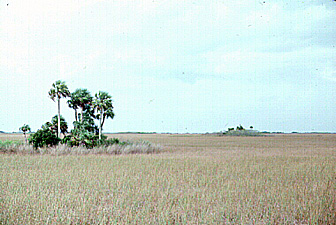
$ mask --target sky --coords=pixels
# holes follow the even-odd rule
[[[246,127],[253,126],[255,130],[286,132],[336,132],[336,2],[331,0],[307,0],[293,1],[267,0],[263,1],[253,0],[218,1],[214,0],[70,0],[0,0],[0,131],[18,132],[20,126],[28,123],[34,132],[57,113],[57,104],[48,97],[48,91],[56,80],[64,80],[72,93],[77,88],[87,88],[93,95],[100,90],[112,94],[115,118],[106,121],[103,128],[105,132],[124,132],[129,131],[148,132],[195,133],[223,131],[240,124]],[[71,128],[75,112],[67,106],[66,99],[62,99],[61,112]]]

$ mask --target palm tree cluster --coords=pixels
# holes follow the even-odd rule
[[[70,133],[78,135],[73,135],[73,138],[78,140],[80,135],[77,133],[84,133],[77,130],[85,131],[91,133],[95,133],[96,127],[94,123],[94,119],[99,119],[99,140],[103,139],[102,138],[102,131],[105,120],[109,118],[113,119],[114,117],[112,98],[107,92],[100,91],[94,95],[96,97],[92,97],[90,92],[86,89],[78,88],[71,94],[68,88],[64,81],[59,80],[52,84],[52,88],[50,89],[49,94],[50,97],[54,102],[57,98],[58,110],[58,116],[56,116],[58,120],[56,127],[54,122],[56,118],[54,117],[50,127],[54,129],[57,127],[58,132],[57,133],[58,137],[60,137],[61,130],[64,125],[62,126],[61,120],[64,119],[60,114],[60,102],[61,98],[69,97],[70,99],[66,102],[70,108],[74,109],[75,113],[74,130]]]
[[[106,92],[100,91],[93,96],[91,94],[87,89],[78,88],[71,94],[64,81],[58,80],[52,84],[52,87],[48,93],[50,98],[55,102],[57,100],[58,111],[57,115],[54,116],[51,121],[44,124],[40,130],[39,130],[29,138],[29,143],[33,143],[35,147],[47,146],[56,144],[61,141],[72,146],[84,145],[87,147],[92,147],[98,144],[109,143],[109,140],[101,140],[104,138],[102,134],[103,127],[105,120],[109,118],[113,119],[115,115],[113,111],[112,97]],[[71,98],[66,102],[70,108],[74,109],[75,113],[74,129],[71,130],[69,135],[66,135],[68,128],[68,126],[65,120],[61,115],[60,110],[60,103],[62,98],[67,98],[67,97]],[[30,128],[28,125],[24,124],[20,129],[23,133],[25,137],[25,141],[27,144],[26,132],[30,132]],[[95,125],[94,119],[99,120],[99,126]],[[61,133],[63,134],[63,139],[60,139]]]

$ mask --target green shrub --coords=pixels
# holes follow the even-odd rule
[[[84,146],[88,148],[91,148],[97,145],[98,137],[98,135],[96,135],[93,133],[86,130],[80,129],[76,129],[76,128],[72,130],[71,131],[71,135],[66,138],[67,141],[66,142],[70,147],[77,146]]]
[[[51,130],[47,128],[43,128],[38,130],[37,131],[37,132],[33,134],[31,134],[29,138],[29,142],[31,145],[32,143],[35,149],[36,149],[40,147],[48,147],[56,145],[62,140],[59,138],[54,134],[53,134]]]
[[[117,138],[107,139],[107,136],[103,135],[102,134],[102,139],[97,141],[97,146],[105,146],[105,147],[117,144],[120,144],[121,143],[119,139]]]
[[[93,148],[93,147],[98,145],[98,139],[99,139],[97,126],[94,125],[94,121],[93,120],[88,113],[83,113],[83,116],[82,121],[74,121],[73,126],[74,124],[74,129],[71,130],[70,135],[65,138],[64,138],[62,143],[66,143],[67,145],[71,147],[76,146],[84,146],[88,148]],[[107,139],[106,135],[104,138]]]
[[[67,144],[67,142],[71,140],[71,136],[69,134],[68,136],[64,136],[62,140],[61,141],[62,144]]]

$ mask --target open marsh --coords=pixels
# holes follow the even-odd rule
[[[184,224],[335,224],[336,200],[336,134],[305,134],[271,135],[260,137],[220,137],[208,135],[131,134],[111,134],[107,136],[133,140],[145,140],[165,146],[161,154],[70,156],[0,154],[0,224]],[[21,139],[22,135],[7,135],[1,134],[0,139]]]

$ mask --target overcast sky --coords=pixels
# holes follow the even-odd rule
[[[105,122],[104,132],[136,131],[149,132],[211,132],[223,130],[241,124],[246,127],[252,126],[261,131],[307,132],[318,131],[336,132],[336,2],[329,0],[280,1],[272,0],[237,0],[233,1],[189,0],[113,0],[0,0],[0,130],[9,132],[16,131],[25,123],[35,130],[57,113],[57,105],[47,96],[52,83],[59,79],[64,80],[72,93],[77,88],[86,88],[93,94],[100,90],[109,92],[113,96],[116,118]],[[71,125],[74,118],[74,111],[66,106],[66,100],[62,98],[61,113]]]

